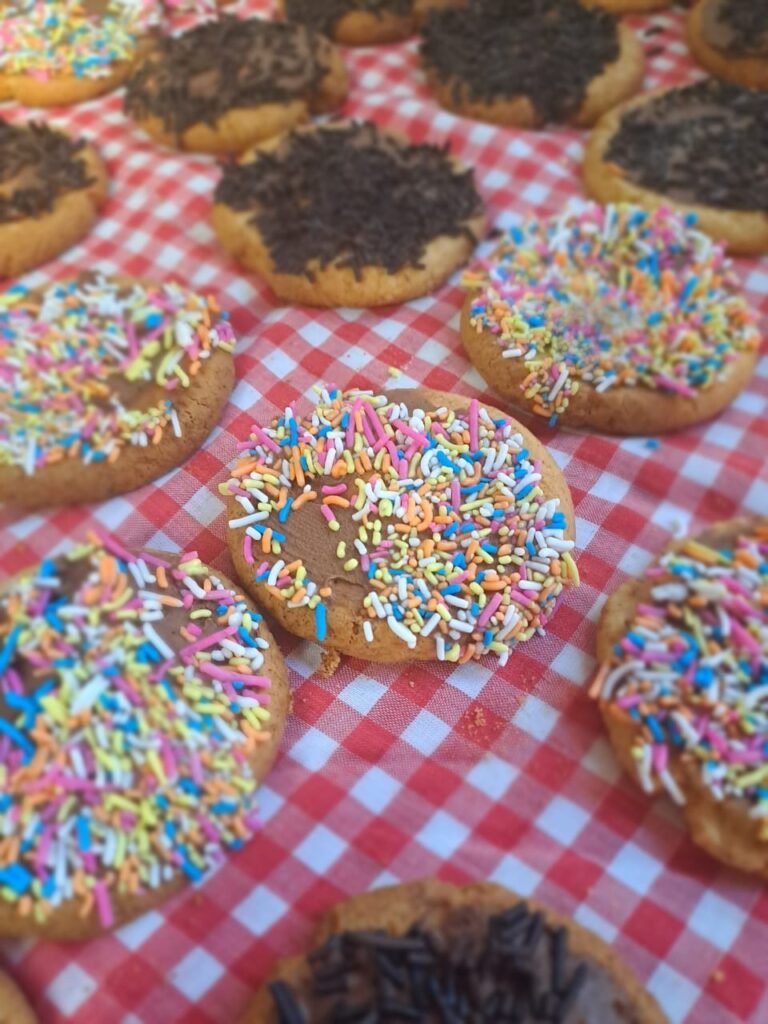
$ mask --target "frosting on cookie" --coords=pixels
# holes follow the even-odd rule
[[[650,213],[631,205],[576,204],[552,219],[511,228],[492,255],[464,277],[464,284],[473,290],[469,316],[472,327],[494,334],[505,358],[521,361],[528,372],[520,391],[537,415],[547,417],[552,425],[568,407],[570,398],[585,384],[601,394],[620,387],[641,387],[690,398],[717,383],[740,351],[756,350],[761,343],[755,315],[747,307],[722,247],[694,229],[695,219],[662,207]]]
[[[44,563],[17,581],[0,598],[0,814],[0,902],[12,904],[20,914],[43,923],[55,907],[74,899],[81,914],[95,908],[104,928],[114,924],[113,896],[155,889],[180,875],[196,881],[226,850],[240,847],[257,825],[254,796],[258,784],[250,759],[267,737],[270,678],[262,674],[267,642],[259,633],[261,618],[190,551],[177,557],[126,550],[106,536]]]
[[[734,56],[768,56],[768,7],[753,0],[704,0],[701,6],[701,23],[702,35],[706,43],[724,53]]]
[[[284,0],[285,17],[290,21],[298,22],[330,35],[334,32],[339,21],[347,14],[359,12],[369,13],[378,16],[389,14],[405,17],[412,13],[413,0]]]
[[[768,522],[760,519],[727,542],[690,539],[677,544],[646,572],[650,595],[635,607],[631,622],[614,649],[610,661],[602,665],[592,688],[593,695],[625,712],[638,727],[633,752],[641,785],[650,793],[657,779],[676,801],[685,803],[685,795],[669,765],[682,757],[718,801],[730,797],[748,802],[750,814],[762,822],[762,837],[768,842]]]
[[[18,284],[0,294],[0,466],[19,466],[29,475],[66,457],[88,463],[116,459],[127,446],[158,444],[167,431],[182,436],[175,397],[203,367],[216,349],[232,352],[235,340],[227,316],[210,296],[204,298],[174,283],[157,286],[88,274],[73,281],[53,284],[38,292]]]
[[[692,85],[668,90],[623,113],[619,125],[606,150],[605,159],[617,165],[630,182],[665,195],[677,201],[743,211],[768,212],[768,94],[712,80],[705,80]]]
[[[482,203],[475,189],[471,170],[457,169],[444,148],[428,144],[410,145],[381,131],[370,122],[293,132],[273,151],[257,153],[253,161],[225,166],[215,197],[216,201],[251,215],[278,272],[313,277],[313,271],[331,266],[351,269],[358,277],[366,267],[378,267],[393,275],[405,267],[420,267],[429,243],[442,236],[474,238],[467,223],[482,213]]]
[[[17,125],[0,120],[0,225],[46,214],[54,208],[57,199],[69,192],[86,188],[93,183],[84,160],[85,140],[73,138],[42,123]]]
[[[436,659],[457,662],[492,651],[504,663],[513,647],[541,630],[550,617],[565,584],[579,581],[559,501],[542,493],[540,468],[509,418],[494,419],[475,399],[459,414],[444,406],[436,409],[416,391],[396,397],[323,390],[312,414],[300,419],[292,406],[268,428],[253,426],[249,439],[239,445],[245,454],[220,492],[235,498],[243,513],[229,520],[255,579],[292,608],[313,608],[318,642],[327,639],[327,609],[332,602],[344,602],[362,623],[365,639],[373,640],[373,622],[382,624],[410,650],[420,637],[433,637]]]

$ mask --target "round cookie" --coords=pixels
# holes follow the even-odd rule
[[[225,577],[201,564],[194,551],[175,556],[157,552],[125,550],[115,539],[97,538],[17,578],[0,596],[0,766],[4,791],[0,820],[5,841],[0,849],[0,935],[82,940],[140,915],[203,874],[229,850],[238,849],[258,828],[256,792],[276,755],[290,699],[285,665],[262,618]]]
[[[83,139],[72,138],[61,131],[40,123],[13,124],[0,120],[0,278],[17,276],[55,257],[77,243],[88,233],[107,197],[109,185],[105,168],[95,148]]]
[[[516,644],[532,638],[548,621],[565,586],[579,581],[572,557],[574,514],[568,485],[550,455],[523,427],[495,409],[456,395],[422,389],[395,391],[386,396],[362,392],[322,391],[312,414],[299,420],[291,406],[271,427],[253,426],[250,437],[239,445],[242,455],[220,492],[229,499],[229,544],[237,574],[247,591],[290,632],[318,642],[329,651],[391,664],[413,659],[464,662],[491,652],[504,664]]]
[[[199,448],[218,420],[234,383],[234,336],[226,313],[221,313],[212,297],[203,298],[177,284],[151,285],[128,279],[86,275],[33,292],[19,284],[0,294],[0,500],[30,508],[97,501],[138,488],[170,471]]]
[[[648,208],[671,203],[684,212],[696,214],[700,228],[739,254],[757,254],[768,251],[768,95],[708,79],[688,86],[647,93],[606,114],[594,129],[585,151],[584,180],[588,194],[603,202],[633,202]]]
[[[459,165],[440,146],[410,144],[367,123],[342,123],[301,129],[248,153],[240,163],[225,166],[215,193],[212,223],[223,246],[240,264],[264,277],[274,292],[288,302],[318,306],[363,307],[404,302],[434,290],[468,259],[485,224],[482,202],[475,189],[472,171]]]
[[[724,409],[746,385],[757,362],[761,340],[756,315],[748,309],[722,247],[691,227],[690,218],[662,206],[649,213],[637,206],[577,204],[552,219],[512,228],[489,257],[463,279],[470,292],[463,307],[460,331],[468,356],[486,380],[515,409],[565,425],[618,434],[643,435],[677,430],[707,419]]]
[[[440,105],[464,116],[495,123],[533,129],[554,121],[583,126],[593,124],[604,112],[638,91],[643,79],[644,51],[631,30],[603,11],[588,8],[577,0],[474,0],[465,7],[434,12],[425,23],[420,53],[430,86]]]
[[[138,64],[127,85],[124,110],[156,141],[188,151],[234,154],[285,131],[317,114],[335,110],[347,95],[347,74],[338,50],[326,38],[307,28],[254,18],[242,20],[226,15],[182,33],[161,39]]]
[[[386,1019],[381,1010],[394,987],[401,1019],[419,1021],[470,1021],[513,1020],[506,1009],[514,1004],[519,1020],[537,1024],[664,1024],[665,1019],[656,1002],[614,952],[594,934],[531,900],[523,900],[497,884],[481,882],[459,887],[433,879],[382,888],[347,900],[323,915],[309,954],[281,960],[246,1012],[242,1024],[330,1024],[354,1006],[369,1010],[365,1020]]]
[[[751,0],[700,0],[689,11],[687,22],[687,40],[692,55],[707,71],[719,78],[752,89],[768,89],[768,8]]]
[[[277,14],[289,21],[304,25],[324,34],[341,44],[351,46],[364,46],[397,42],[406,38],[414,32],[416,25],[413,0],[276,0]]]
[[[672,542],[641,579],[625,583],[608,599],[600,621],[597,640],[599,670],[592,687],[618,760],[648,794],[666,791],[680,806],[693,840],[721,862],[768,879],[768,579],[768,518],[740,519],[711,527],[696,538]]]
[[[38,1024],[38,1019],[27,1000],[10,975],[0,969],[0,1024]]]

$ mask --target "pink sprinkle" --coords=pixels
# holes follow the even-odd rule
[[[223,667],[210,662],[204,662],[199,667],[200,672],[218,680],[232,681],[242,683],[249,686],[266,687],[270,687],[270,681],[267,677],[248,674],[242,674]]]
[[[181,657],[185,659],[198,652],[220,643],[224,639],[228,638],[237,632],[237,628],[233,626],[228,627],[204,637],[182,648],[180,652]]]
[[[260,440],[263,445],[275,453],[280,453],[280,448],[261,428],[254,424],[252,427],[252,433]]]
[[[473,451],[477,451],[479,447],[479,425],[478,420],[479,404],[477,399],[472,399],[469,405],[469,413],[468,418],[470,437],[470,446]]]
[[[323,515],[327,522],[334,522],[335,518],[329,506],[321,505],[320,508],[321,514]]]
[[[476,620],[479,627],[484,627],[498,608],[502,601],[502,593],[496,592],[490,599]]]
[[[246,533],[244,539],[243,550],[244,558],[249,565],[252,565],[254,561],[252,549],[252,536]]]
[[[104,882],[98,881],[93,885],[93,892],[101,923],[104,928],[111,928],[114,922],[114,918],[111,904],[107,888]]]
[[[325,485],[320,489],[323,494],[337,495],[345,493],[347,489],[347,485],[342,483],[337,485]]]

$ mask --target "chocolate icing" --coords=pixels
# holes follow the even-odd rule
[[[689,86],[670,90],[622,116],[620,124],[607,149],[604,159],[618,165],[632,182],[680,201],[736,210],[768,212],[768,94],[743,89],[734,85],[708,80]]]
[[[88,187],[93,182],[82,155],[85,144],[84,140],[76,140],[39,122],[18,126],[0,120],[0,223],[7,223],[50,213],[60,195]]]
[[[374,124],[365,123],[291,134],[274,152],[260,153],[252,163],[226,165],[214,199],[239,211],[250,211],[278,272],[313,276],[311,264],[351,268],[359,279],[364,267],[380,267],[393,274],[408,266],[420,267],[427,244],[441,236],[466,236],[475,241],[466,221],[482,212],[481,202],[474,187],[472,170],[455,170],[444,148],[432,145],[408,145],[380,132]]]
[[[562,121],[575,114],[581,108],[589,83],[620,55],[617,20],[605,11],[586,8],[576,0],[471,0],[467,7],[432,11],[424,30],[421,55],[426,68],[441,81],[451,84],[455,104],[466,98],[485,103],[525,96],[530,100],[542,121]]]
[[[278,1024],[339,1024],[354,1021],[410,1021],[414,1024],[458,1024],[467,1020],[477,1024],[640,1024],[631,1002],[602,967],[588,959],[576,959],[569,950],[567,930],[547,925],[543,916],[519,902],[503,913],[489,917],[470,905],[431,915],[413,925],[403,937],[381,931],[349,932],[332,936],[324,946],[308,955],[309,981],[299,990],[280,980],[270,985]]]
[[[702,34],[704,41],[715,49],[732,56],[768,56],[768,6],[760,0],[705,0],[702,6],[701,17]]]
[[[339,21],[347,14],[354,12],[364,12],[371,13],[379,17],[386,13],[405,17],[412,13],[413,0],[284,0],[285,17],[290,21],[301,23],[319,31],[332,35]]]
[[[282,103],[301,98],[311,100],[329,69],[330,43],[305,27],[254,18],[243,20],[223,15],[216,20],[204,23],[180,35],[161,39],[126,84],[125,111],[138,119],[157,115],[167,129],[179,135],[194,124],[203,123],[212,124],[229,109],[254,107],[267,103]]]

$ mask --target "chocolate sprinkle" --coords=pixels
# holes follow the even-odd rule
[[[521,903],[498,915],[487,917],[471,906],[448,911],[438,929],[417,922],[402,938],[382,931],[339,933],[307,957],[311,979],[299,989],[281,980],[269,984],[278,1024],[366,1024],[413,1021],[417,1024],[609,1024],[635,1024],[639,1020],[629,1001],[596,963],[576,960],[569,951],[566,929],[547,926],[542,914],[532,912]]]
[[[620,166],[630,181],[679,201],[729,209],[768,212],[768,94],[706,79],[691,86],[673,89],[624,114],[605,154],[605,159]]]
[[[251,221],[263,237],[277,272],[306,275],[312,281],[312,265],[351,268],[359,280],[364,267],[382,267],[392,275],[406,266],[419,267],[427,245],[441,236],[463,236],[476,241],[466,222],[482,212],[482,203],[474,187],[472,170],[455,170],[444,148],[432,145],[408,145],[380,132],[374,124],[362,123],[291,134],[276,151],[260,153],[252,163],[226,165],[214,199],[237,210],[253,212]]]
[[[125,111],[138,119],[154,116],[161,118],[165,128],[178,136],[197,123],[214,124],[222,114],[234,108],[251,108],[267,103],[281,103],[301,98],[311,103],[329,67],[330,43],[304,27],[254,18],[242,20],[229,16],[222,16],[216,20],[204,23],[186,32],[160,40],[128,80],[125,98]]]
[[[0,224],[48,214],[53,209],[57,199],[63,194],[88,187],[93,182],[81,153],[86,143],[82,140],[76,140],[40,122],[17,126],[0,120]]]
[[[347,14],[354,12],[368,12],[380,17],[387,12],[401,17],[412,14],[413,0],[284,0],[285,18],[290,21],[300,23],[332,36],[339,21]]]
[[[421,56],[426,69],[439,80],[451,84],[453,101],[458,107],[465,98],[486,104],[523,96],[529,99],[542,122],[567,120],[580,109],[591,81],[620,56],[617,20],[605,11],[583,7],[577,0],[471,0],[467,7],[439,9],[431,12],[424,29]]]
[[[725,51],[734,55],[743,54],[764,55],[768,47],[768,6],[759,0],[720,0],[717,13],[717,22],[728,29],[728,44]]]

